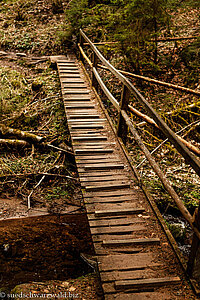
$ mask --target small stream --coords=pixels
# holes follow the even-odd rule
[[[167,224],[178,245],[178,246],[182,253],[185,258],[187,258],[188,257],[190,252],[192,239],[193,233],[188,223],[182,217],[178,216],[174,216],[170,214],[164,214],[163,217]]]

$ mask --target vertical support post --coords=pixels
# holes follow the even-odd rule
[[[80,34],[79,43],[82,48],[83,48],[83,38],[81,34],[80,32]],[[79,60],[83,62],[83,57],[81,53],[81,51],[79,51]]]
[[[98,82],[93,72],[93,68],[92,71],[92,85],[97,91],[98,83]],[[92,59],[93,67],[97,69],[97,59],[98,59],[95,53],[96,52],[93,52],[92,57]]]
[[[187,272],[190,277],[193,277],[193,272],[196,264],[200,265],[200,241],[194,233],[193,238],[192,244],[191,247],[191,251],[190,253],[188,262],[187,267]],[[200,204],[198,208],[198,209],[195,210],[195,218],[194,223],[199,230],[200,228]],[[200,268],[197,275],[196,273],[196,276],[200,278]]]
[[[117,133],[118,131],[118,136],[121,137],[121,138],[125,145],[126,144],[128,131],[128,126],[127,126],[125,121],[122,115],[121,116],[121,111],[119,112],[118,121],[118,126]],[[128,107],[130,95],[130,90],[124,85],[123,84],[123,88],[121,96],[120,106],[121,110],[128,111]]]

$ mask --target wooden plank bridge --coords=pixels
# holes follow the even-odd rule
[[[138,185],[132,168],[120,142],[116,135],[109,118],[100,100],[93,92],[80,63],[72,56],[56,60],[59,73],[65,109],[81,185],[95,252],[97,257],[98,267],[104,295],[107,300],[118,299],[186,299],[183,293],[187,285],[180,267],[175,256],[150,204],[147,200],[142,190]]]

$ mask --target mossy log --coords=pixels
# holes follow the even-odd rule
[[[31,143],[39,143],[43,142],[45,138],[43,137],[41,137],[31,133],[19,130],[20,129],[14,129],[6,126],[2,124],[0,124],[0,135],[3,137],[15,137]]]
[[[0,145],[3,146],[21,147],[30,147],[30,144],[26,141],[22,140],[4,139],[0,139]]]

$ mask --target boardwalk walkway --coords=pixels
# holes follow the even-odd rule
[[[138,187],[132,170],[127,159],[99,101],[95,96],[79,63],[74,59],[67,58],[57,60],[57,64],[60,78],[65,108],[79,175],[95,251],[97,258],[100,277],[106,300],[153,299],[187,299],[184,293],[187,293],[186,284],[174,253],[171,249],[167,240],[142,190]]]

